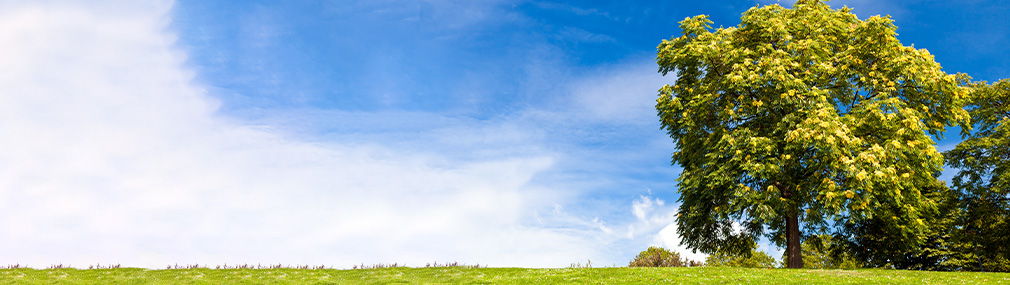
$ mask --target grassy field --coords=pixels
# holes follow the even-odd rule
[[[0,284],[384,284],[395,283],[418,284],[528,284],[532,283],[563,284],[653,284],[657,283],[744,284],[1010,284],[1010,273],[938,272],[906,271],[873,269],[861,270],[800,270],[703,267],[697,268],[570,268],[554,269],[441,267],[437,268],[401,268],[343,270],[327,269],[318,270],[304,269],[178,269],[152,270],[132,268],[82,270],[76,269],[0,269]]]

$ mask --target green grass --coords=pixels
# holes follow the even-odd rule
[[[529,284],[533,283],[618,284],[694,283],[707,284],[959,284],[1010,284],[1010,273],[940,272],[907,271],[874,269],[856,270],[806,270],[703,267],[697,268],[570,268],[554,269],[441,267],[437,268],[401,268],[343,270],[327,269],[320,270],[300,269],[180,269],[152,270],[132,268],[83,270],[75,269],[0,269],[0,284],[386,284],[395,283],[418,284]]]

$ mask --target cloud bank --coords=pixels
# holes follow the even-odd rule
[[[84,4],[71,1],[14,3],[0,5],[0,41],[5,47],[0,56],[0,118],[0,215],[2,263],[19,263],[39,267],[61,263],[80,267],[96,263],[155,268],[171,264],[261,263],[349,265],[395,262],[416,266],[433,261],[453,261],[501,266],[552,267],[590,259],[596,262],[623,264],[629,244],[661,243],[670,247],[671,206],[645,195],[631,205],[634,221],[609,225],[601,219],[567,212],[563,207],[577,202],[573,189],[555,188],[542,177],[556,171],[565,155],[535,145],[544,136],[510,122],[482,123],[421,114],[453,125],[437,137],[456,137],[432,150],[369,143],[367,139],[345,142],[329,139],[305,139],[271,125],[253,124],[218,113],[222,103],[197,82],[169,27],[172,2],[107,1]],[[370,113],[344,116],[344,125],[369,124],[365,118],[385,115]],[[628,119],[611,108],[587,107],[598,116]],[[455,143],[469,155],[443,153]],[[533,144],[529,147],[485,149],[480,145],[499,146]],[[639,108],[633,104],[617,104],[615,108]],[[356,135],[367,137],[367,126]]]

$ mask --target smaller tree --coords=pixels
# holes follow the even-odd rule
[[[919,270],[942,270],[941,263],[948,259],[950,249],[948,232],[951,225],[956,222],[957,210],[955,201],[949,188],[940,183],[921,188],[919,194],[934,205],[929,209],[920,209],[924,237],[914,244],[909,244],[906,237],[894,235],[888,226],[892,219],[887,215],[878,215],[837,226],[838,230],[832,237],[832,251],[843,250],[845,254],[852,257],[865,267]],[[901,209],[885,205],[879,205],[877,211],[884,213],[891,213],[901,211]],[[939,177],[940,171],[930,174],[934,177]]]
[[[976,126],[974,132],[961,132],[965,139],[953,149],[944,153],[947,165],[959,170],[952,180],[952,188],[957,196],[962,210],[958,226],[953,229],[953,240],[962,244],[971,244],[971,257],[960,264],[971,270],[998,271],[1010,271],[1010,229],[1010,188],[1010,80],[1003,79],[991,85],[984,82],[976,83],[970,96],[969,112],[973,122]]]
[[[762,268],[771,268],[776,267],[780,264],[771,256],[763,251],[757,251],[757,245],[754,243],[751,247],[751,251],[744,254],[739,254],[729,251],[720,250],[713,254],[708,256],[706,260],[706,266],[725,267],[739,267]]]
[[[661,247],[652,246],[646,250],[641,252],[629,263],[629,267],[685,267],[690,266],[692,267],[701,265],[698,262],[682,259],[678,253]]]

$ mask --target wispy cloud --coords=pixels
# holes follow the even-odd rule
[[[0,239],[1,262],[33,265],[114,263],[155,268],[171,263],[248,263],[323,264],[346,266],[356,263],[399,262],[415,265],[437,260],[509,266],[563,266],[578,260],[621,263],[670,223],[671,208],[650,196],[605,202],[623,213],[615,217],[592,214],[578,206],[587,190],[644,188],[642,184],[613,181],[590,187],[586,178],[599,169],[582,168],[586,173],[571,175],[572,165],[610,157],[577,158],[594,150],[570,150],[571,142],[551,131],[594,132],[597,127],[569,128],[578,118],[558,119],[553,127],[530,127],[586,109],[605,121],[632,120],[626,113],[645,108],[634,104],[601,109],[586,104],[558,110],[529,110],[489,120],[410,111],[368,112],[286,109],[255,122],[219,113],[222,102],[196,81],[168,26],[171,4],[121,6],[116,3],[81,5],[63,2],[8,4],[0,11],[0,42],[6,43],[0,61],[7,68],[0,75],[2,86],[0,168],[0,224],[6,231]],[[622,73],[601,81],[616,89],[620,82],[637,85],[643,82]],[[296,125],[314,129],[304,132],[288,127]]]
[[[632,208],[632,212],[638,221],[628,227],[628,236],[630,240],[637,235],[646,235],[650,240],[650,245],[655,245],[664,247],[680,253],[681,257],[691,260],[703,262],[708,255],[700,252],[694,252],[681,244],[681,240],[677,231],[677,225],[675,221],[677,214],[677,207],[680,205],[667,205],[664,200],[647,196],[641,196],[639,200],[634,201]]]
[[[675,78],[672,74],[665,78],[657,72],[657,68],[655,63],[649,61],[627,64],[606,66],[598,69],[573,84],[571,91],[574,98],[575,107],[584,110],[590,117],[606,121],[634,124],[649,124],[658,126],[658,120],[655,116],[655,99],[658,95],[658,89]]]
[[[13,68],[0,76],[3,85],[3,163],[4,214],[0,221],[10,231],[2,237],[6,261],[32,264],[113,262],[152,267],[178,262],[283,262],[287,263],[414,262],[435,259],[479,262],[486,258],[505,265],[540,260],[531,264],[548,265],[569,262],[568,257],[586,253],[575,237],[521,225],[520,220],[538,194],[529,192],[530,177],[552,165],[550,156],[499,157],[481,161],[443,162],[437,154],[405,152],[376,145],[350,146],[332,142],[306,142],[293,140],[267,128],[250,126],[215,114],[218,103],[190,81],[193,73],[184,69],[185,56],[172,47],[174,37],[165,30],[167,7],[141,8],[120,15],[107,12],[113,7],[40,6],[26,5],[6,8],[0,23],[0,36],[8,45],[0,61]]]
[[[609,13],[598,9],[590,8],[588,9],[579,7],[564,3],[558,3],[542,1],[534,2],[534,5],[542,9],[558,10],[567,12],[582,16],[597,16],[607,18],[609,19],[611,17]]]

